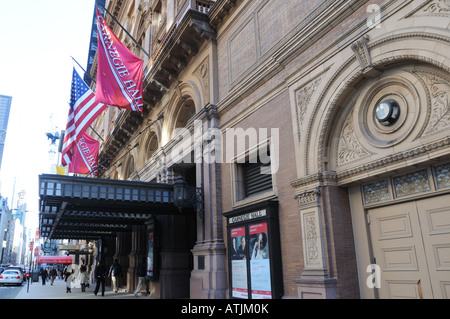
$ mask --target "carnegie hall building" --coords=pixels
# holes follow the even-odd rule
[[[98,176],[40,175],[40,235],[50,239],[80,239],[94,247],[92,258],[110,264],[117,257],[126,273],[120,285],[133,292],[137,284],[136,268],[140,260],[146,260],[151,298],[247,299],[274,298],[363,298],[450,298],[450,1],[440,0],[345,0],[339,1],[293,0],[116,0],[106,1],[105,19],[122,42],[144,61],[144,113],[110,107],[97,118],[88,133],[100,143]],[[95,80],[97,60],[94,52],[89,73]]]

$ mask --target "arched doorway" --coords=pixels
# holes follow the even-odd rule
[[[337,173],[338,185],[348,188],[360,277],[360,286],[363,296],[372,295],[376,298],[448,298],[448,280],[450,273],[445,261],[450,247],[450,170],[450,158],[448,154],[448,135],[450,124],[450,73],[436,66],[418,60],[399,60],[395,63],[380,65],[381,72],[377,77],[358,80],[349,95],[343,94],[335,113],[331,134],[325,139],[327,148],[324,152],[327,168]],[[368,269],[376,269],[379,283],[371,285],[366,282]]]

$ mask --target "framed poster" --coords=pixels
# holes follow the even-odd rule
[[[153,277],[154,273],[154,231],[152,230],[148,232],[147,245],[147,276],[152,277]]]
[[[157,256],[158,256],[158,247],[157,245],[158,233],[159,235],[156,221],[152,219],[146,223],[147,225],[147,235],[146,242],[147,246],[146,250],[147,278],[153,281],[157,281],[158,279],[159,272]]]
[[[271,299],[272,297],[270,263],[269,253],[268,236],[267,222],[249,225],[250,245],[251,252],[250,263],[250,271],[252,299]]]
[[[252,299],[268,299],[281,298],[283,292],[281,256],[278,216],[278,202],[274,201],[268,201],[240,208],[224,214],[227,219],[228,238],[227,239],[228,247],[230,298]]]
[[[239,227],[231,229],[231,245],[232,249],[231,256],[232,288],[232,297],[239,298],[248,299],[247,270],[247,261],[246,232],[244,227]]]

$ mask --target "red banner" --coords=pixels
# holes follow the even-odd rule
[[[90,174],[97,175],[98,160],[99,142],[92,138],[87,133],[83,133],[83,136],[79,140],[73,150],[73,155],[72,160],[69,165],[69,172],[73,173],[86,174]]]
[[[41,264],[45,263],[49,264],[53,264],[57,263],[62,264],[72,264],[73,262],[72,257],[70,256],[38,256],[38,263]]]
[[[109,27],[96,7],[97,20],[98,42],[98,52],[97,77],[96,96],[95,101],[97,102],[132,110],[142,112],[143,102],[143,60],[133,54],[126,46],[122,44]]]

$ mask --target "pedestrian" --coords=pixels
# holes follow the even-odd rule
[[[145,282],[146,290],[146,297],[149,293],[149,289],[147,275],[146,265],[145,258],[142,258],[142,259],[137,268],[138,284],[135,292],[135,296],[138,297],[138,295],[142,286],[143,282]]]
[[[71,289],[73,278],[74,271],[73,269],[70,271],[68,266],[65,270],[64,274],[66,285],[66,293],[71,293]]]
[[[115,259],[109,270],[109,276],[112,279],[113,289],[116,294],[118,292],[118,288],[119,280],[122,276],[122,270],[120,265],[118,261],[118,259]]]
[[[102,290],[102,296],[104,296],[105,290],[105,289],[106,269],[102,262],[103,261],[98,261],[94,271],[94,277],[96,281],[96,286],[94,292],[94,293],[96,296],[98,292],[101,284]]]
[[[48,277],[48,273],[45,267],[43,268],[42,268],[40,273],[42,281],[42,285],[45,285],[47,277]]]
[[[85,292],[87,279],[87,268],[83,261],[81,266],[80,267],[80,279],[81,291],[84,292]]]
[[[52,285],[53,285],[55,278],[57,274],[56,268],[53,266],[49,273],[50,277],[51,286]]]

